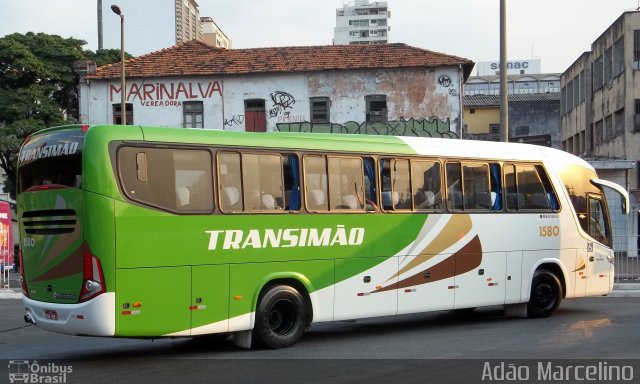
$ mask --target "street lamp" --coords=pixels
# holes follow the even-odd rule
[[[119,6],[114,4],[115,5],[111,5],[111,9],[116,15],[120,16],[121,20],[121,124],[126,126],[126,90],[125,71],[124,38],[124,16]]]

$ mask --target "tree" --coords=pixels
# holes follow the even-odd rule
[[[98,49],[95,53],[89,50],[85,52],[87,57],[95,62],[98,67],[103,65],[115,63],[119,62],[121,58],[119,49]],[[125,60],[134,57],[125,51]]]
[[[78,87],[79,77],[73,70],[73,61],[87,59],[95,60],[99,65],[120,61],[120,51],[111,49],[94,52],[81,49],[87,43],[82,40],[41,33],[30,32],[26,34],[12,34],[0,38],[0,165],[7,175],[4,191],[16,198],[17,155],[23,141],[29,134],[46,127],[77,122],[79,113],[78,106]],[[133,57],[125,53],[126,57]]]

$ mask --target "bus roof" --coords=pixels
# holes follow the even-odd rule
[[[137,126],[96,125],[89,129],[89,136],[105,136],[104,140],[131,140],[132,136],[148,142],[220,145],[234,147],[257,148],[277,148],[293,150],[310,150],[371,153],[376,154],[388,154],[436,156],[504,160],[549,160],[553,163],[574,164],[592,168],[586,161],[569,153],[551,148],[527,144],[486,141],[380,135],[328,133],[255,132],[246,132],[214,130]],[[37,133],[60,129],[81,128],[81,125],[51,128]]]

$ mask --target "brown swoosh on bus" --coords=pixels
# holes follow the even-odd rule
[[[48,250],[45,258],[39,262],[39,265],[36,271],[37,274],[43,269],[51,264],[51,262],[61,255],[65,251],[69,249],[69,248],[80,236],[81,231],[79,229],[77,225],[71,234],[59,236],[55,239],[55,243],[50,250]]]
[[[576,267],[572,272],[575,272],[583,270],[586,268],[586,264],[584,260],[585,259],[580,258],[578,265]]]
[[[482,247],[478,234],[473,239],[457,252],[435,265],[400,281],[391,285],[382,288],[372,292],[374,293],[415,286],[438,281],[468,272],[476,268],[481,264],[482,258]],[[429,278],[424,277],[427,272],[429,273]]]
[[[461,215],[453,215],[449,221],[436,237],[424,249],[406,265],[400,269],[398,273],[395,274],[385,281],[388,281],[425,262],[437,255],[442,253],[446,249],[454,244],[471,231],[472,227],[471,219],[469,215],[463,214]]]
[[[81,245],[73,251],[70,255],[55,266],[44,273],[31,280],[34,282],[39,282],[61,278],[84,272],[83,271],[83,253],[84,245]]]

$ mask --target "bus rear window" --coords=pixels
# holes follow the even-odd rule
[[[18,157],[18,193],[57,188],[82,188],[82,154],[84,135],[80,129],[57,131],[43,135],[38,135],[28,140],[22,147]]]

